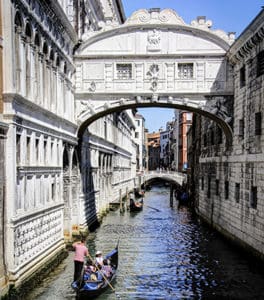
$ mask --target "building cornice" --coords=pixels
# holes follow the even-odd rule
[[[263,41],[264,37],[263,19],[264,17],[264,9],[261,10],[261,11],[256,17],[246,28],[241,34],[230,48],[227,53],[227,56],[231,62],[235,64],[236,63],[243,62],[250,54],[253,49]]]

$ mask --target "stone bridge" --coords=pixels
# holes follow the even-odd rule
[[[164,107],[190,111],[205,116],[218,124],[225,133],[227,144],[231,144],[233,137],[232,127],[233,107],[233,97],[232,68],[226,57],[226,52],[235,39],[233,34],[211,29],[212,22],[204,17],[199,17],[188,26],[176,12],[170,9],[153,9],[151,10],[140,10],[136,12],[121,25],[110,25],[105,24],[99,32],[95,32],[83,37],[83,41],[75,53],[74,59],[76,64],[76,88],[75,93],[76,117],[79,125],[78,136],[81,137],[88,126],[97,119],[112,113],[130,109],[145,107]]]
[[[186,182],[187,178],[186,174],[178,172],[172,171],[148,171],[150,172],[146,172],[142,175],[144,179],[144,182],[146,182],[150,181],[154,179],[161,179],[165,181],[175,183],[182,186],[185,182]]]

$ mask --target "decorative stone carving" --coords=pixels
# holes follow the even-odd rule
[[[206,20],[206,17],[204,16],[198,16],[197,19],[192,21],[191,24],[191,25],[195,27],[199,27],[203,29],[210,29],[212,25],[213,24],[211,20]]]
[[[46,249],[52,246],[53,244],[61,239],[62,213],[59,209],[59,211],[50,212],[49,214],[45,215],[41,215],[36,218],[15,226],[14,235],[14,247],[15,251],[14,256],[14,262],[16,266],[23,264],[33,259],[37,255]]]
[[[222,118],[226,123],[230,123],[232,120],[232,118],[228,110],[228,100],[225,98],[221,97],[217,97],[209,101],[207,111],[209,111],[213,114],[217,116]]]
[[[178,16],[176,12],[174,10],[170,9],[165,9],[160,11],[160,9],[152,9],[148,10],[144,9],[142,9],[133,13],[130,18],[127,19],[126,24],[130,24],[151,23],[162,24],[166,23],[180,25],[186,25],[182,18]]]
[[[149,51],[160,51],[161,49],[161,39],[160,32],[155,29],[154,30],[149,32],[148,34],[148,38],[147,49]]]
[[[81,107],[79,114],[77,116],[78,119],[82,114],[87,112],[87,110],[90,114],[94,114],[95,112],[94,108],[93,107],[90,103],[89,101],[80,101]]]
[[[96,84],[93,80],[90,84],[89,91],[91,92],[95,92],[96,88]]]
[[[150,67],[148,72],[147,73],[147,77],[148,75],[151,82],[151,86],[150,88],[152,91],[156,91],[158,86],[159,70],[159,66],[156,64],[152,64]]]

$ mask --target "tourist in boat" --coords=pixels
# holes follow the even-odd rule
[[[102,270],[103,274],[108,278],[112,276],[112,270],[113,272],[110,262],[110,260],[104,259],[103,261]]]
[[[95,261],[96,259],[96,265],[101,265],[102,267],[103,263],[103,259],[102,252],[101,251],[97,251],[96,254]]]
[[[81,241],[75,242],[73,245],[74,250],[75,248],[74,261],[74,281],[76,281],[80,279],[84,264],[85,257],[89,256],[89,252],[87,247],[85,245],[85,239],[83,238],[82,237]]]

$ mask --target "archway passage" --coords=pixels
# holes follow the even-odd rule
[[[181,110],[188,111],[199,114],[210,119],[218,124],[223,131],[226,137],[227,146],[231,145],[232,143],[233,134],[231,126],[229,125],[231,117],[227,115],[223,117],[219,114],[215,114],[218,109],[220,114],[221,112],[219,107],[226,101],[222,98],[217,98],[216,100],[212,100],[210,105],[206,106],[206,100],[201,100],[197,103],[193,100],[185,98],[180,99],[176,99],[172,97],[162,97],[155,100],[147,98],[145,99],[139,96],[131,99],[126,99],[122,98],[117,101],[108,101],[107,105],[100,106],[95,109],[91,108],[88,103],[86,105],[86,109],[84,109],[79,119],[78,137],[81,138],[88,126],[92,123],[98,119],[115,112],[120,112],[124,110],[137,108],[148,107],[159,107],[175,109]],[[222,109],[226,110],[226,107],[222,108]],[[229,101],[232,103],[232,100]]]
[[[211,30],[212,23],[203,17],[196,18],[189,26],[173,10],[167,9],[161,10],[155,9],[153,10],[140,10],[134,13],[123,25],[114,27],[105,26],[101,31],[90,34],[75,54],[77,80],[75,97],[79,129],[78,135],[81,137],[87,126],[97,119],[111,113],[138,107],[164,107],[180,109],[198,113],[211,119],[218,123],[225,133],[227,145],[232,143],[233,88],[232,81],[232,70],[226,58],[226,53],[235,37],[220,30]]]

